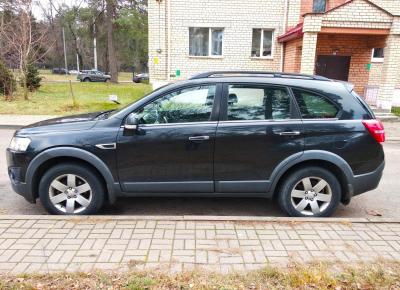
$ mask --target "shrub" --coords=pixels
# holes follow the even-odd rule
[[[38,89],[41,85],[40,83],[42,79],[39,75],[39,72],[36,66],[32,64],[29,64],[27,68],[26,85],[26,86],[30,92],[32,92]]]
[[[16,84],[15,79],[12,72],[7,68],[1,60],[0,61],[0,93],[1,95],[10,96],[12,95],[16,88]]]

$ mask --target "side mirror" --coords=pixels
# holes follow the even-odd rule
[[[136,114],[131,114],[126,118],[124,128],[130,130],[137,130],[138,128],[139,123],[139,119],[138,119]]]

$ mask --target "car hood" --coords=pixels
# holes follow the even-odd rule
[[[36,133],[48,132],[61,131],[68,131],[85,130],[89,129],[94,126],[97,121],[96,117],[100,115],[103,112],[93,112],[95,113],[90,113],[74,115],[56,118],[45,120],[35,123],[29,125],[21,128],[17,133],[21,134],[30,133],[28,134]]]

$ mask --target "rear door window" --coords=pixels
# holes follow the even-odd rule
[[[339,111],[337,107],[327,98],[318,94],[312,92],[299,89],[292,89],[299,107],[301,115],[303,119],[314,119],[335,118]]]
[[[237,85],[229,85],[227,120],[261,120],[284,119],[290,119],[291,115],[291,98],[286,88],[269,86],[249,85],[235,84]]]

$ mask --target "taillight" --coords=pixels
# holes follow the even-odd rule
[[[371,120],[362,120],[363,125],[364,125],[369,132],[374,138],[377,142],[381,143],[385,141],[385,134],[384,127],[381,121],[379,120],[373,119],[369,119]]]

